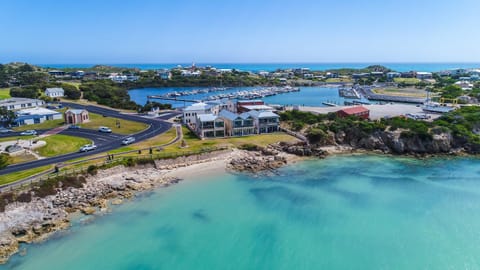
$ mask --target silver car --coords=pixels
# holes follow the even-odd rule
[[[128,137],[123,140],[122,141],[122,145],[127,145],[135,142],[135,138],[133,137]]]
[[[82,152],[86,152],[95,150],[98,147],[94,144],[89,144],[82,146],[79,151]]]

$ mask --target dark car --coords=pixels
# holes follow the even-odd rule
[[[71,125],[67,128],[72,129],[80,129],[80,126],[76,125]]]

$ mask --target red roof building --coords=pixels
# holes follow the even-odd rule
[[[337,111],[337,115],[340,117],[356,116],[364,119],[368,119],[369,117],[369,110],[366,108],[362,106],[355,106],[357,107],[353,107],[345,108],[341,110]]]

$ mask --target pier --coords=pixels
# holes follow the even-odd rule
[[[154,99],[166,100],[175,101],[188,102],[195,103],[200,102],[200,100],[196,100],[186,99],[174,97],[169,97],[161,95],[150,95],[152,96],[147,96],[147,100]]]

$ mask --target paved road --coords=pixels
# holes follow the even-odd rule
[[[21,164],[14,164],[0,170],[0,175],[34,168],[42,166],[60,163],[70,160],[88,156],[94,154],[113,150],[119,147],[123,137],[115,138],[111,136],[121,136],[116,134],[110,134],[111,140],[103,135],[98,134],[98,131],[85,131],[83,128],[78,130],[68,130],[62,131],[62,134],[71,135],[77,131],[78,135],[88,136],[96,142],[98,141],[98,148],[93,151],[80,153],[80,152],[71,153],[59,156],[33,161]],[[137,115],[122,114],[115,110],[92,106],[85,106],[72,103],[63,103],[64,106],[80,109],[82,108],[86,109],[90,112],[110,117],[114,117],[127,120],[145,123],[150,126],[148,129],[133,135],[137,142],[150,138],[165,132],[171,128],[172,124],[161,119],[155,118],[154,119],[141,117]]]

